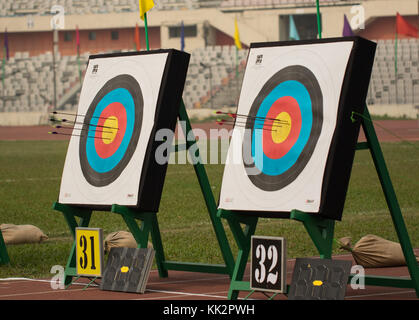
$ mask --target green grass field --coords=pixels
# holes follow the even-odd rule
[[[53,265],[65,265],[72,244],[72,240],[62,214],[51,209],[58,196],[61,176],[68,142],[62,141],[0,141],[0,223],[29,224],[37,226],[47,234],[50,239],[40,244],[12,245],[7,246],[11,261],[10,265],[0,265],[0,278],[11,277],[51,277],[50,270]],[[169,165],[158,217],[167,259],[179,261],[214,263],[223,263],[221,254],[219,250],[192,165]],[[336,224],[335,237],[351,236],[354,243],[366,234],[375,234],[396,242],[397,239],[372,160],[368,151],[357,151],[342,221]],[[419,143],[381,143],[387,164],[410,235],[413,246],[419,248]],[[256,233],[262,235],[284,236],[287,240],[288,257],[302,257],[318,255],[302,225],[295,221],[276,219],[260,219]],[[119,215],[105,212],[98,212],[93,215],[90,226],[102,228],[105,234],[115,231],[128,229]],[[223,165],[205,165],[214,194],[217,200],[221,184]],[[225,228],[230,240],[232,236],[226,224]],[[230,241],[233,251],[236,252],[234,241]],[[340,252],[335,244],[334,253]]]

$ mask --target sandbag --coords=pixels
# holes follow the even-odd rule
[[[135,239],[131,233],[127,231],[118,231],[108,234],[104,240],[104,248],[105,252],[109,252],[112,247],[119,247],[136,248],[138,247],[137,243]],[[148,247],[152,247],[152,243],[148,242]]]
[[[406,265],[406,263],[403,252],[399,243],[387,240],[375,235],[370,234],[363,237],[352,247],[350,237],[344,237],[339,240],[340,248],[351,252],[356,263],[366,268],[389,267]],[[418,257],[415,258],[419,261]]]
[[[5,224],[1,224],[0,227],[5,244],[19,244],[36,243],[40,243],[48,239],[48,236],[43,233],[38,227],[31,225],[23,225]]]

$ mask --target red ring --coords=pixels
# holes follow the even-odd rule
[[[121,103],[117,102],[113,102],[106,107],[99,116],[98,125],[96,128],[95,139],[95,148],[98,156],[104,159],[109,157],[113,155],[119,147],[123,139],[125,133],[127,122],[127,116],[126,111],[124,107]],[[112,142],[108,144],[104,143],[102,136],[103,131],[109,131],[113,129],[109,128],[104,128],[105,122],[107,118],[112,116],[116,117],[118,120],[117,124],[118,128],[117,134]]]
[[[263,137],[263,151],[266,156],[272,159],[279,159],[289,152],[298,139],[300,133],[302,120],[301,114],[297,100],[290,96],[280,98],[274,102],[269,110],[264,124]],[[272,138],[272,125],[273,121],[268,119],[275,119],[282,112],[287,112],[291,119],[291,129],[289,135],[283,142],[279,143],[274,142]]]

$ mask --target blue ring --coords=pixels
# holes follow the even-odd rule
[[[297,100],[301,113],[302,121],[300,134],[296,142],[289,152],[279,159],[272,159],[266,156],[263,151],[263,130],[254,130],[259,128],[263,128],[263,123],[255,124],[252,134],[252,155],[256,167],[262,172],[267,175],[274,176],[280,175],[288,170],[295,164],[309,139],[313,123],[312,104],[309,93],[304,85],[297,81],[293,80],[289,80],[283,82],[274,88],[262,102],[257,113],[257,117],[265,118],[274,102],[279,99],[286,96],[290,96]]]
[[[95,172],[104,173],[111,171],[122,159],[127,149],[133,133],[134,128],[135,108],[134,99],[128,90],[124,88],[117,88],[108,93],[99,101],[89,124],[88,136],[95,136],[99,117],[105,108],[112,103],[117,102],[121,103],[124,107],[126,109],[127,119],[126,131],[119,147],[112,156],[106,158],[102,158],[97,154],[95,146],[95,138],[87,139],[86,144],[86,156],[89,164]]]

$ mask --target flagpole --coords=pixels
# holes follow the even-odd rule
[[[144,13],[144,18],[145,30],[146,46],[148,52],[150,50],[149,43],[148,30],[147,17],[147,13]]]
[[[396,89],[395,87],[396,97],[396,104],[398,104],[398,88],[397,84],[398,80],[397,78],[398,72],[398,36],[397,27],[396,25],[395,43],[395,83]]]
[[[80,38],[78,26],[76,26],[76,42],[77,56],[77,60],[79,76],[79,82],[81,86],[82,84],[82,74],[80,62]]]
[[[316,0],[317,16],[318,33],[319,40],[320,39],[322,38],[322,31],[321,20],[320,9],[319,0]]]
[[[2,92],[3,98],[5,95],[5,73],[6,57],[6,49],[4,46],[3,50],[3,54],[2,69]]]

